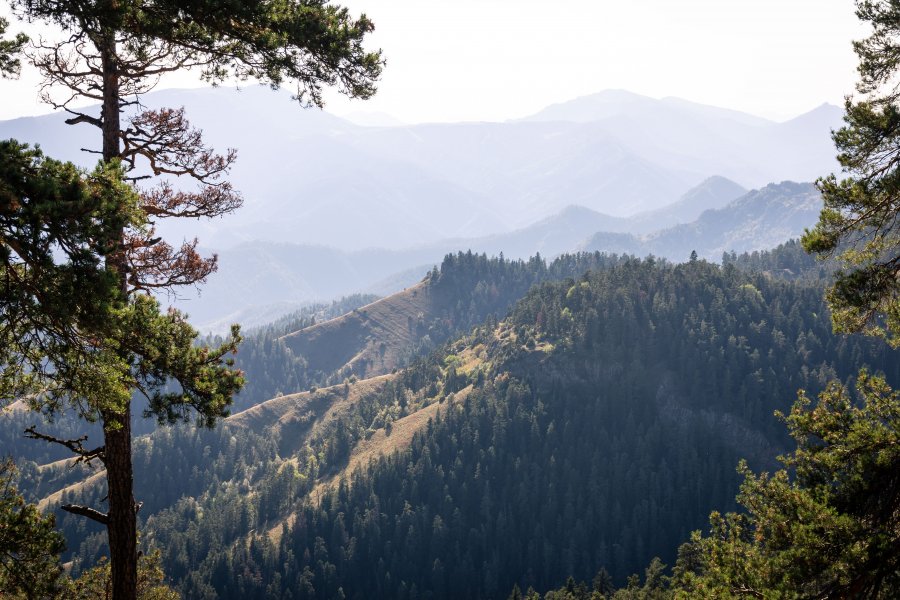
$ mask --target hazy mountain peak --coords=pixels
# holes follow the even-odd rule
[[[590,238],[582,247],[587,250],[661,256],[677,261],[685,260],[693,249],[702,257],[717,260],[724,251],[746,252],[771,248],[786,240],[799,237],[805,229],[814,225],[822,205],[821,197],[814,184],[782,181],[746,193],[722,207],[705,210],[696,220],[641,236],[602,231]]]
[[[715,195],[720,198],[731,195],[731,201],[748,192],[744,187],[733,181],[725,177],[718,175],[714,175],[709,177],[696,186],[685,193],[678,202],[689,202],[696,203],[698,199],[703,196]],[[722,207],[729,202],[722,202]]]
[[[610,89],[564,102],[554,104],[524,119],[530,121],[556,121],[589,122],[624,116],[639,118],[655,115],[663,115],[666,119],[681,118],[695,118],[733,121],[741,125],[757,127],[773,124],[768,120],[742,112],[699,103],[672,96],[661,99],[656,99],[620,89]]]
[[[567,101],[553,104],[532,115],[526,117],[521,120],[530,121],[558,121],[587,122],[600,120],[629,113],[637,107],[648,107],[658,102],[657,100],[621,89],[611,89],[580,97]]]
[[[549,218],[562,217],[566,219],[581,218],[609,218],[607,215],[586,207],[580,205],[570,204],[563,208],[558,215]]]
[[[690,222],[699,217],[706,210],[723,208],[731,202],[747,193],[746,189],[726,177],[715,175],[706,179],[686,192],[677,200],[671,204],[658,209],[638,214],[631,219],[635,226],[631,231],[644,233],[673,225]]]
[[[839,127],[843,124],[844,108],[826,102],[809,111],[782,123],[782,126],[794,129],[803,128],[820,128],[834,129]]]

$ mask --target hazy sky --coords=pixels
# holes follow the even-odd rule
[[[501,120],[527,115],[547,105],[607,89],[620,88],[654,97],[677,96],[699,102],[732,108],[775,119],[786,119],[828,102],[839,104],[854,89],[856,59],[849,42],[866,35],[866,29],[855,19],[853,0],[384,0],[346,0],[342,3],[356,13],[364,11],[377,23],[370,46],[383,48],[388,61],[378,95],[372,101],[351,103],[340,97],[330,100],[328,110],[340,114],[358,111],[382,111],[407,122],[473,120]],[[18,82],[0,81],[0,119],[49,112],[35,97],[36,74],[26,71]],[[192,75],[166,80],[165,87],[198,86]],[[0,14],[8,14],[5,3],[0,0]]]

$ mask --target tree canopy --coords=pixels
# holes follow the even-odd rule
[[[896,477],[900,469],[900,393],[891,390],[882,378],[862,372],[856,387],[863,404],[859,406],[849,390],[835,381],[821,394],[815,407],[802,392],[786,421],[798,448],[781,459],[787,469],[755,475],[742,463],[745,478],[738,499],[748,512],[711,515],[711,532],[707,537],[695,532],[690,543],[682,548],[673,588],[679,598],[709,597],[808,598],[891,598],[900,586],[900,486]]]
[[[710,536],[695,532],[676,565],[676,597],[839,598],[891,598],[900,586],[900,485],[896,476],[900,471],[900,394],[889,387],[883,376],[860,371],[854,393],[839,381],[832,381],[814,406],[803,391],[786,421],[797,448],[781,459],[786,468],[771,474],[754,474],[743,462],[740,468],[746,478],[738,498],[747,513],[712,514]],[[900,345],[900,154],[900,88],[896,80],[900,54],[900,2],[879,0],[858,0],[857,16],[874,27],[871,36],[853,44],[859,60],[861,100],[846,99],[846,125],[833,134],[839,161],[848,177],[826,176],[818,182],[825,203],[818,224],[804,235],[802,243],[808,251],[838,258],[841,264],[828,295],[835,331],[847,333],[860,331],[885,337],[894,347]]]

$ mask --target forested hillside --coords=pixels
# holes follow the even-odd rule
[[[850,378],[863,363],[900,380],[898,356],[876,339],[832,336],[821,291],[829,269],[791,242],[773,251],[723,256],[724,267],[698,260],[681,265],[598,254],[568,255],[554,261],[511,261],[467,253],[450,255],[405,299],[428,299],[427,304],[363,297],[309,309],[251,334],[237,357],[250,382],[234,404],[234,416],[212,432],[178,425],[135,440],[135,469],[145,546],[162,548],[165,571],[188,597],[337,597],[339,587],[347,597],[501,597],[514,585],[551,590],[571,575],[586,581],[602,566],[620,583],[658,554],[668,561],[690,530],[702,526],[710,510],[732,508],[738,480],[734,467],[742,456],[758,468],[770,468],[789,442],[772,410],[787,409],[799,388],[817,391],[832,377]],[[62,461],[39,442],[18,439],[29,413],[19,412],[4,420],[3,434],[24,458],[21,480],[27,495],[48,508],[66,502],[98,502],[106,492],[97,472]],[[314,343],[300,353],[290,349],[289,338],[346,326],[348,319],[368,332],[344,341],[353,355],[388,346],[397,363],[373,365],[368,374],[309,367],[323,362]],[[59,512],[76,573],[107,551],[99,529]],[[410,323],[400,344],[375,323]]]
[[[514,583],[546,590],[561,585],[569,575],[588,580],[603,566],[620,582],[658,555],[669,561],[688,532],[703,525],[710,510],[731,508],[739,479],[734,467],[743,456],[756,468],[768,468],[789,443],[772,410],[788,408],[800,387],[817,392],[830,377],[850,378],[862,363],[900,380],[898,356],[874,339],[831,335],[820,282],[773,276],[778,268],[748,274],[734,264],[776,267],[798,250],[791,245],[775,253],[737,258],[724,268],[701,261],[675,266],[651,260],[618,260],[586,275],[541,285],[531,290],[506,319],[488,322],[386,379],[354,382],[275,401],[286,408],[249,428],[240,413],[214,433],[179,428],[157,433],[136,448],[139,494],[153,497],[143,509],[145,542],[165,548],[165,569],[189,597],[339,597],[339,588],[346,597],[505,597]],[[91,536],[78,552],[87,559],[102,550],[100,538]],[[65,520],[68,532],[77,539],[76,521]]]

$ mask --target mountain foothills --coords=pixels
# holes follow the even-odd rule
[[[900,382],[899,355],[878,339],[831,334],[822,290],[831,270],[791,243],[769,252],[725,256],[724,267],[701,260],[680,264],[595,254],[565,255],[554,261],[493,259],[471,253],[450,255],[419,284],[379,301],[366,296],[299,314],[249,336],[237,358],[250,382],[235,404],[233,416],[211,432],[184,425],[156,430],[135,441],[135,478],[144,547],[162,549],[161,565],[175,587],[189,598],[505,598],[513,588],[548,590],[593,578],[606,587],[631,585],[630,573],[663,571],[655,556],[672,565],[677,547],[706,522],[711,510],[732,510],[740,478],[735,468],[742,457],[755,469],[769,470],[792,443],[772,411],[787,410],[799,388],[816,394],[834,377],[851,383],[861,364]],[[42,449],[21,464],[20,488],[43,507],[100,500],[106,492],[97,471],[56,460]],[[80,573],[106,552],[100,530],[68,514],[56,513],[68,543],[72,574]],[[12,441],[31,416],[17,411],[3,423],[4,442]]]

